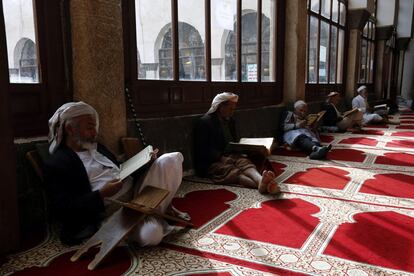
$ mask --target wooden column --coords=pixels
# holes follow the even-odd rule
[[[16,155],[13,143],[13,135],[12,131],[8,81],[9,76],[8,69],[4,21],[0,20],[0,61],[1,59],[0,68],[0,127],[1,131],[0,140],[0,172],[1,176],[0,187],[0,254],[16,249],[19,242],[19,224],[17,206],[16,168]],[[4,18],[2,5],[0,5],[0,18]]]
[[[286,22],[285,39],[284,72],[284,79],[283,98],[285,103],[291,103],[298,99],[305,99],[306,65],[306,46],[307,18],[307,8],[306,1],[298,0],[290,0],[286,2]]]
[[[124,91],[124,72],[123,39],[122,19],[121,0],[71,0],[70,4],[73,59],[73,85],[74,99],[86,102],[95,107],[100,116],[100,133],[99,140],[114,152],[119,152],[119,138],[126,135],[126,113]]]

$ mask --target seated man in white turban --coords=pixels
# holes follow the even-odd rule
[[[226,152],[226,147],[229,142],[239,142],[235,128],[235,122],[232,116],[236,107],[238,99],[238,95],[228,92],[224,92],[215,96],[210,109],[205,115],[200,118],[195,128],[195,168],[198,176],[209,177],[216,183],[221,184],[240,185],[246,187],[258,189],[260,193],[266,193],[277,194],[280,190],[278,186],[274,180],[275,176],[273,172],[265,170],[260,174],[255,166],[248,158],[243,155]]]
[[[367,87],[363,85],[357,89],[358,95],[353,98],[352,103],[352,107],[354,108],[358,108],[363,114],[363,122],[362,120],[363,125],[366,125],[372,123],[385,123],[396,124],[395,122],[391,121],[388,120],[388,108],[381,109],[373,112],[368,103],[367,98]]]
[[[183,155],[178,152],[165,154],[157,158],[155,152],[152,162],[142,182],[133,187],[133,180],[131,176],[123,181],[117,179],[120,171],[116,157],[102,145],[96,142],[99,125],[98,115],[94,108],[83,102],[72,102],[63,105],[55,113],[49,121],[50,158],[46,161],[44,170],[46,183],[50,197],[53,215],[61,224],[60,238],[63,243],[71,245],[79,243],[96,232],[110,205],[105,199],[112,198],[128,197],[132,200],[133,192],[132,187],[138,194],[145,186],[150,185],[169,190],[170,194],[158,207],[160,212],[166,212],[182,180],[182,167]],[[172,228],[162,219],[149,216],[137,226],[130,236],[131,239],[137,241],[141,246],[158,244],[161,240]]]
[[[362,119],[363,115],[362,112],[357,110],[353,112],[346,116],[341,112],[339,111],[337,106],[340,100],[340,94],[337,91],[331,92],[327,95],[327,101],[324,103],[323,108],[326,112],[323,118],[323,125],[327,127],[336,127],[340,131],[345,131],[354,128],[360,130],[362,126]]]
[[[294,111],[288,111],[282,114],[281,121],[281,128],[283,131],[283,142],[293,148],[297,148],[304,152],[308,154],[310,159],[324,159],[331,148],[331,145],[325,146],[321,146],[319,136],[316,130],[312,129],[307,126],[307,122],[306,117],[307,117],[308,109],[307,105],[303,100],[299,100],[294,103]]]

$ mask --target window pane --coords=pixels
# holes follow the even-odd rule
[[[173,58],[171,24],[171,10],[170,1],[160,0],[135,0],[136,24],[137,55],[138,73],[138,79],[154,79],[169,80],[173,78]],[[154,7],[164,7],[161,9],[154,9]]]
[[[311,10],[317,13],[319,13],[319,4],[320,0],[311,0]]]
[[[324,17],[329,18],[330,18],[331,10],[331,0],[321,0],[321,13]]]
[[[276,0],[263,0],[262,3],[262,71],[261,73],[262,81],[275,81],[275,73],[276,65],[274,62],[276,57],[274,51],[276,43],[276,38],[273,34],[275,33],[276,23]]]
[[[12,0],[3,0],[4,19],[7,45],[9,75],[10,83],[39,83],[40,81],[37,36],[35,27],[34,4],[32,0],[22,0],[18,1]]]
[[[335,75],[336,71],[336,67],[337,57],[336,59],[337,51],[337,28],[332,26],[331,29],[331,45],[330,50],[330,69],[329,67],[330,74],[330,78],[329,82],[331,83],[335,83],[336,80]]]
[[[345,35],[345,31],[340,29],[339,28],[338,39],[338,47],[337,52],[338,50],[337,59],[337,83],[342,83],[342,79],[344,63],[343,60],[344,53]]]
[[[334,22],[338,22],[339,16],[339,4],[338,0],[333,0],[332,5],[332,19]]]
[[[233,81],[237,80],[236,55],[236,34],[237,0],[211,0],[211,56],[212,76],[212,80],[217,81]]]
[[[346,22],[346,11],[345,6],[341,1],[340,6],[340,24],[343,26],[345,26]]]
[[[363,36],[365,37],[368,37],[368,28],[369,22],[365,24],[367,25],[364,26],[363,32]]]
[[[359,82],[362,83],[366,83],[366,75],[367,53],[367,41],[366,39],[362,39],[361,42],[361,49],[360,68],[360,73]]]
[[[241,63],[242,69],[242,81],[257,81],[257,0],[243,0],[242,3],[242,35],[242,59]]]
[[[194,1],[178,0],[178,18],[179,22],[178,26],[179,46],[179,80],[205,80],[205,48],[204,44],[205,38],[205,25],[204,0],[192,0]]]
[[[374,67],[375,51],[375,44],[372,42],[370,42],[371,49],[370,54],[370,68],[369,75],[370,83],[373,83]]]
[[[310,16],[310,29],[308,35],[309,44],[308,55],[308,82],[311,83],[316,83],[317,81],[317,65],[318,43],[318,20],[316,17]]]
[[[325,22],[321,21],[321,32],[320,36],[319,55],[319,82],[322,83],[326,83],[327,81],[327,70],[328,64],[329,48],[329,24]]]

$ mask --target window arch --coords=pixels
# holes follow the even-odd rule
[[[14,49],[14,63],[15,69],[18,73],[17,74],[19,82],[32,83],[39,83],[39,75],[37,55],[37,49],[35,43],[31,39],[25,38],[21,38],[17,43]]]
[[[178,22],[179,32],[183,34],[179,38],[179,76],[180,80],[194,80],[205,79],[204,43],[199,33],[196,28],[189,24],[184,22]],[[171,27],[171,25],[163,37],[159,51],[158,49],[159,67],[160,65],[159,74],[159,79],[173,79],[173,61],[171,57],[172,49],[173,45]]]

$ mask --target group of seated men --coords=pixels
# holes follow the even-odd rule
[[[83,102],[70,102],[60,107],[49,121],[49,145],[50,158],[45,162],[44,173],[54,215],[61,224],[60,239],[67,244],[77,244],[94,234],[102,223],[114,210],[114,206],[106,199],[115,198],[127,201],[141,192],[144,187],[149,185],[168,190],[170,195],[158,206],[158,212],[171,214],[189,220],[189,215],[174,208],[171,202],[182,181],[182,169],[183,155],[178,152],[166,153],[158,157],[155,150],[150,164],[144,175],[129,177],[122,181],[119,180],[119,164],[117,158],[107,149],[97,142],[99,123],[99,116],[93,107]],[[209,177],[214,183],[236,185],[257,189],[260,194],[280,194],[280,188],[275,181],[275,173],[270,170],[260,171],[245,154],[227,152],[226,148],[229,142],[237,142],[239,138],[236,132],[235,121],[232,117],[238,101],[238,95],[228,92],[224,92],[215,96],[209,110],[199,120],[195,128],[195,169],[198,176]],[[300,100],[294,103],[294,110],[286,112],[282,115],[281,126],[283,143],[308,153],[310,159],[324,159],[332,145],[325,146],[321,145],[317,130],[306,126],[307,104]],[[354,127],[361,127],[370,120],[364,90],[359,88],[360,96],[365,99],[363,105],[358,95],[353,102],[360,109],[351,116],[343,117],[336,106],[339,100],[339,92],[330,92],[325,105],[324,125],[344,130]],[[137,225],[128,238],[142,246],[157,245],[173,228],[164,219],[148,215],[145,220]]]

